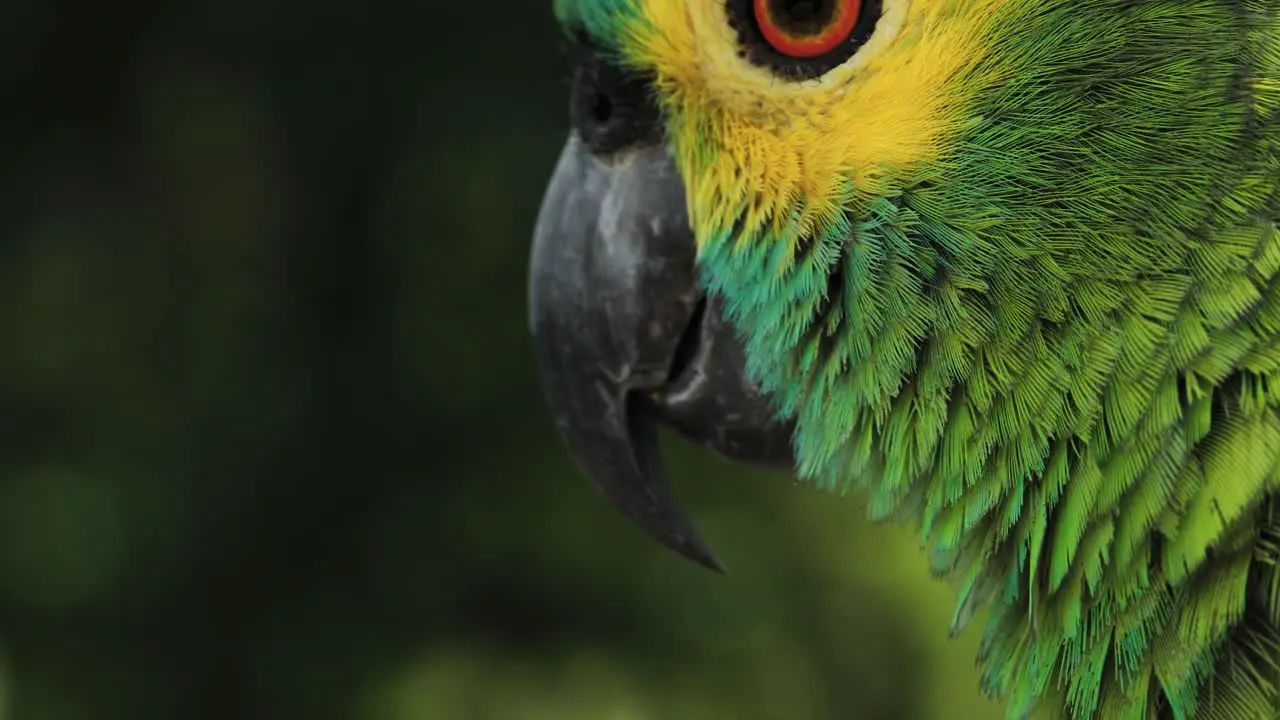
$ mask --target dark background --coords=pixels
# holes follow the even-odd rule
[[[7,720],[304,718],[433,719],[976,718],[1000,715],[976,693],[976,629],[948,642],[951,590],[931,580],[905,531],[866,524],[860,503],[792,485],[784,475],[747,471],[667,438],[678,491],[732,572],[719,578],[659,549],[607,509],[572,466],[541,403],[525,323],[525,271],[532,220],[566,128],[566,58],[547,0],[470,3],[310,0],[6,0],[0,3],[0,535],[0,716]]]

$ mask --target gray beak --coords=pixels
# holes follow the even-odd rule
[[[589,60],[579,71],[575,86],[574,129],[563,150],[545,196],[535,231],[530,268],[530,322],[541,380],[558,430],[581,468],[610,503],[667,547],[711,569],[724,569],[670,494],[657,442],[657,422],[665,422],[685,436],[733,459],[775,467],[791,467],[791,425],[775,421],[773,406],[745,376],[743,350],[714,297],[705,297],[695,277],[695,248],[686,213],[684,187],[661,142],[656,113],[647,106],[647,85],[610,67]]]

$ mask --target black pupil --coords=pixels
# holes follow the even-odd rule
[[[838,0],[775,0],[771,5],[771,13],[776,24],[786,31],[800,35],[817,34],[830,23]]]

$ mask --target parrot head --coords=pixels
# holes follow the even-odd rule
[[[1122,443],[1141,404],[1123,396],[1151,388],[1115,386],[1168,320],[1196,234],[1229,171],[1232,191],[1248,192],[1230,163],[1242,127],[1249,123],[1248,82],[1238,71],[1242,49],[1236,2],[1209,0],[556,0],[555,13],[576,47],[570,132],[538,219],[531,259],[531,321],[541,375],[561,434],[608,500],[665,544],[709,566],[717,564],[667,490],[652,431],[658,421],[734,459],[787,468],[825,488],[857,481],[871,491],[872,511],[879,517],[911,512],[948,552],[1020,479],[1045,469],[1063,438]],[[981,479],[991,480],[991,491],[958,498]],[[1241,170],[1261,178],[1273,167]]]
[[[1010,717],[1025,717],[1049,694],[1067,717],[1193,717],[1199,702],[1209,717],[1268,717],[1276,693],[1280,572],[1272,538],[1280,533],[1280,116],[1280,4],[1273,0],[556,0],[555,11],[576,49],[570,134],[537,221],[530,274],[531,323],[540,371],[559,428],[582,467],[612,503],[666,545],[711,568],[719,565],[667,490],[653,435],[659,422],[736,460],[785,468],[822,488],[858,486],[874,516],[914,525],[937,573],[959,582],[954,631],[991,606],[981,653],[986,691],[1011,697]]]

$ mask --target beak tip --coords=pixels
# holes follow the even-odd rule
[[[728,575],[727,567],[716,557],[708,552],[707,554],[692,558],[703,567],[720,575]]]
[[[702,538],[696,527],[691,524],[674,501],[666,492],[665,480],[653,489],[661,488],[662,500],[655,506],[646,503],[643,509],[638,511],[634,505],[619,501],[603,488],[606,501],[621,515],[641,530],[645,535],[674,553],[707,569],[722,574],[728,573],[726,567]],[[664,474],[656,476],[662,478]]]
[[[657,539],[671,550],[707,569],[722,575],[727,574],[727,568],[698,535],[694,532],[687,534],[674,533]]]

